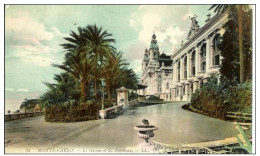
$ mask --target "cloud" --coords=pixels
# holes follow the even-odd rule
[[[30,90],[21,88],[16,90],[19,92],[28,92]]]
[[[28,92],[30,90],[22,88],[18,89],[10,88],[5,88],[5,91],[18,92]]]
[[[5,91],[14,91],[14,89],[12,88],[5,88]]]
[[[42,23],[32,18],[32,16],[25,12],[18,12],[17,14],[12,16],[8,14],[6,16],[6,21],[5,25],[6,29],[6,44],[10,46],[13,50],[11,57],[14,57],[26,63],[30,63],[39,66],[44,67],[49,66],[57,60],[58,60],[55,55],[60,49],[57,45],[52,46],[55,40],[57,41],[57,37],[62,38],[69,35],[67,34],[63,34],[57,27],[53,27],[48,30],[48,27]]]
[[[159,47],[160,47],[160,51],[164,51],[168,54],[172,54],[174,45],[180,44],[182,40],[185,40],[190,24],[189,18],[185,18],[191,15],[190,6],[168,5],[162,5],[158,6],[151,5],[147,6],[141,6],[134,12],[130,18],[130,26],[134,28],[138,32],[139,36],[138,35],[138,40],[146,43],[146,47],[149,47],[151,39],[153,32],[156,34]]]
[[[60,31],[57,27],[52,27],[51,30],[57,35],[61,37],[68,37],[69,35],[70,34],[66,34],[61,32]]]
[[[46,30],[46,28],[43,24],[32,19],[32,18],[28,13],[24,12],[18,12],[16,16],[12,17],[10,16],[6,16],[5,29],[6,27],[6,33],[12,36],[14,40],[25,40],[30,42],[46,40],[51,40],[53,37],[53,33]]]

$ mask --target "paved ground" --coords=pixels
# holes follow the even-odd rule
[[[162,104],[143,107],[139,107],[133,110],[130,110],[124,114],[114,119],[100,120],[72,123],[49,123],[44,121],[44,116],[30,118],[7,122],[5,124],[5,141],[8,141],[5,148],[6,153],[21,152],[28,152],[27,149],[31,152],[42,152],[42,150],[49,148],[61,148],[68,151],[70,147],[80,149],[78,152],[86,152],[85,149],[96,148],[121,148],[137,146],[143,140],[137,137],[137,131],[133,130],[135,125],[142,124],[141,120],[145,118],[149,120],[150,124],[155,125],[159,129],[153,133],[155,133],[155,137],[151,139],[160,142],[168,144],[183,144],[217,140],[235,136],[238,132],[232,123],[208,117],[181,109],[182,103],[171,103],[167,104]]]

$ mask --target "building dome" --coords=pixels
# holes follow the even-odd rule
[[[150,49],[154,49],[159,50],[159,46],[155,43],[151,43],[150,48]]]
[[[159,50],[159,46],[157,44],[156,36],[157,35],[153,34],[151,42],[150,49],[152,49]]]

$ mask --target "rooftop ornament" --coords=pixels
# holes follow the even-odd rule
[[[207,17],[208,18],[204,21],[207,22],[210,20],[211,14],[208,14]]]

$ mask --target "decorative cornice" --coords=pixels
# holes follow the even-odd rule
[[[211,27],[213,23],[221,18],[228,13],[226,11],[225,13],[219,14],[217,14],[212,18],[201,28],[200,29],[193,37],[189,40],[179,49],[172,55],[172,58],[176,56],[178,54],[185,48],[190,45],[193,41],[206,31],[207,28]]]

